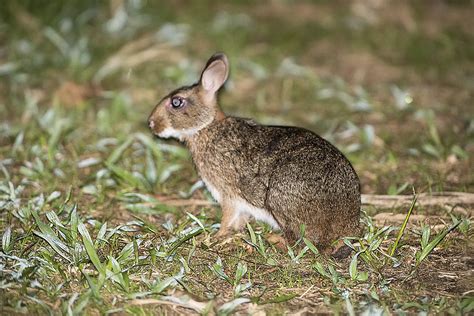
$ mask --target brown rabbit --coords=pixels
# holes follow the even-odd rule
[[[358,177],[350,163],[339,150],[327,141],[312,132],[302,128],[281,126],[265,126],[248,119],[226,116],[221,110],[217,102],[217,93],[227,79],[229,71],[228,58],[219,52],[209,59],[197,83],[174,90],[160,101],[149,117],[149,126],[153,133],[163,138],[174,137],[185,143],[189,149],[198,172],[214,199],[220,203],[223,214],[218,236],[227,235],[232,229],[237,230],[243,227],[250,218],[266,222],[276,229],[281,229],[289,243],[299,239],[301,225],[305,224],[305,236],[315,243],[320,250],[327,251],[333,241],[341,237],[358,235],[360,211],[360,185]]]

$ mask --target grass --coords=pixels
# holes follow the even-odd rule
[[[226,3],[206,1],[208,10],[202,11],[203,2],[173,2],[166,6],[138,1],[95,2],[70,1],[66,4],[4,1],[0,5],[0,181],[0,305],[2,314],[169,314],[194,313],[227,315],[235,312],[279,314],[294,312],[401,314],[416,313],[468,314],[474,311],[472,264],[474,235],[471,206],[393,208],[389,212],[406,214],[404,223],[391,221],[385,210],[367,206],[363,210],[364,236],[343,241],[355,251],[346,261],[335,261],[320,254],[315,246],[305,238],[283,251],[272,245],[270,228],[260,223],[249,223],[246,229],[224,242],[214,239],[221,213],[195,172],[188,152],[179,143],[154,139],[146,127],[146,119],[154,104],[171,89],[195,81],[205,60],[216,50],[224,50],[230,57],[233,72],[220,101],[227,113],[256,118],[263,123],[300,125],[315,131],[341,148],[359,173],[364,193],[405,194],[449,190],[473,193],[472,163],[474,127],[470,73],[474,59],[473,36],[465,17],[474,10],[470,2],[429,6],[406,0],[394,7],[316,2]],[[439,8],[448,13],[441,18],[436,13]]]

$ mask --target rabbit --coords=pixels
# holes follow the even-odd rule
[[[224,53],[216,53],[208,61],[197,83],[176,89],[163,98],[155,107],[148,119],[149,126],[153,133],[161,138],[175,138],[187,145],[199,175],[213,197],[222,207],[221,224],[217,236],[225,236],[234,230],[240,230],[251,218],[268,223],[272,228],[281,230],[287,242],[296,242],[300,237],[302,224],[305,228],[305,237],[314,243],[320,251],[333,251],[332,242],[343,237],[358,235],[361,202],[359,178],[348,159],[333,145],[311,131],[299,127],[259,125],[254,120],[228,116],[219,108],[217,93],[227,80],[229,73],[229,61]]]

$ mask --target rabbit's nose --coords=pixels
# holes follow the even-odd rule
[[[153,119],[152,121],[151,118],[148,123],[150,129],[153,129],[155,127],[155,123]]]

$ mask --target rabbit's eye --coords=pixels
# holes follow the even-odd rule
[[[185,100],[183,98],[179,97],[173,97],[171,100],[171,106],[176,109],[179,108],[180,108],[185,104]]]

